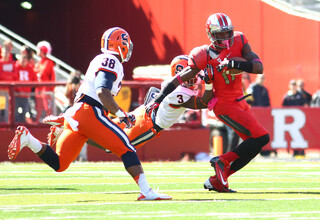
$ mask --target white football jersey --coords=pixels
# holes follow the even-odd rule
[[[97,101],[102,104],[97,94],[96,95],[95,87],[94,83],[96,78],[96,73],[97,73],[101,70],[103,70],[114,73],[116,75],[116,79],[113,83],[111,91],[112,95],[115,96],[117,95],[121,88],[121,82],[124,76],[122,63],[113,55],[109,53],[103,53],[101,54],[96,56],[90,63],[86,73],[85,76],[84,80],[79,89],[76,96],[75,101],[81,94],[85,94],[89,96]]]
[[[197,92],[188,88],[182,86],[178,86],[173,92],[166,96],[164,100],[159,105],[155,120],[155,123],[160,127],[164,129],[167,128],[171,127],[179,118],[185,111],[187,109],[184,107],[174,107],[171,105],[180,105],[186,102],[193,96],[197,96]],[[165,81],[162,85],[164,85]]]

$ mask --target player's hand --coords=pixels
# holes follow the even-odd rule
[[[127,113],[121,110],[120,110],[115,114],[118,118],[119,116],[119,124],[124,123],[126,128],[130,128],[135,125],[136,118],[135,117],[133,114]]]
[[[211,65],[207,65],[207,68],[204,69],[204,75],[200,75],[199,73],[199,77],[207,84],[211,84],[213,82],[214,78],[214,71],[212,66]]]
[[[50,115],[45,117],[43,120],[43,123],[49,124],[51,125],[60,127],[63,126],[64,122],[64,118],[63,114],[61,114],[58,116]]]
[[[228,59],[227,58],[223,58],[225,59],[217,66],[217,71],[220,72],[224,72],[228,70],[229,69],[229,65],[230,63]]]
[[[150,102],[149,103],[145,108],[146,108],[146,113],[150,118],[151,116],[152,111],[157,109],[158,108],[160,104],[156,102],[154,102],[154,100]]]

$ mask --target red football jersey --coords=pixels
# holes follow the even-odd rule
[[[219,73],[216,69],[217,65],[223,60],[219,60],[215,59],[220,55],[211,45],[204,45],[199,47],[194,48],[190,53],[188,63],[189,66],[203,70],[209,65],[213,66],[214,72],[214,79],[213,84],[215,92],[215,96],[220,100],[233,102],[238,98],[243,95],[242,80],[242,74],[234,75],[223,73]],[[230,58],[233,57],[242,57],[242,48],[248,41],[245,36],[240,32],[234,31],[234,41],[232,46],[228,49],[224,49],[221,53],[224,53],[224,57]]]
[[[16,79],[17,73],[15,70],[15,62],[13,61],[0,61],[0,81],[14,81]]]
[[[30,65],[28,65],[24,67],[23,68],[19,62],[16,62],[16,63],[15,67],[18,74],[17,73],[17,77],[16,81],[21,82],[32,82],[32,81],[36,82],[38,81],[36,73],[34,71],[32,66]],[[30,92],[31,90],[31,88],[29,87],[20,87],[16,89],[16,91],[21,92]]]
[[[53,61],[48,58],[43,58],[45,59],[42,59],[35,65],[34,70],[36,73],[39,81],[42,82],[55,82],[55,76],[54,65],[55,65]],[[43,87],[44,91],[53,91],[54,89],[54,87],[48,88],[50,87]]]

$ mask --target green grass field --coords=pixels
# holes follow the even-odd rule
[[[150,185],[173,197],[173,201],[136,201],[139,194],[139,188],[124,169],[122,163],[115,162],[111,163],[73,163],[68,170],[62,173],[56,173],[44,164],[36,163],[0,163],[0,219],[7,219],[215,219],[320,219],[320,161],[297,160],[283,161],[258,160],[253,162],[229,179],[230,188],[239,191],[235,193],[224,193],[210,192],[203,189],[203,183],[214,171],[207,162],[166,162],[142,163]]]

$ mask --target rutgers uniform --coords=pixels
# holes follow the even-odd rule
[[[189,56],[190,57],[188,64],[192,67],[196,67],[200,69],[204,69],[209,65],[214,67],[215,72],[213,82],[215,96],[218,100],[214,108],[214,111],[218,118],[225,123],[233,128],[242,139],[245,140],[251,137],[258,137],[267,134],[266,129],[259,125],[249,109],[249,106],[243,97],[242,74],[227,74],[227,71],[221,73],[216,70],[216,60],[219,54],[212,46],[207,45],[203,45],[192,50]],[[234,31],[234,41],[231,47],[227,50],[223,52],[226,58],[238,57],[242,57],[242,49],[244,45],[248,43],[248,41],[243,33]]]
[[[237,147],[231,151],[219,156],[214,157],[210,160],[211,166],[215,169],[216,175],[209,178],[204,184],[204,189],[214,190],[220,192],[233,192],[229,187],[227,178],[234,173],[242,168],[252,160],[270,140],[267,130],[258,123],[251,112],[247,103],[244,98],[242,88],[242,77],[240,73],[243,71],[250,73],[263,74],[263,66],[257,55],[252,51],[247,39],[241,32],[235,32],[230,18],[226,15],[222,13],[214,13],[207,20],[206,27],[206,31],[211,44],[194,48],[190,53],[188,62],[189,68],[186,68],[165,87],[148,107],[149,112],[157,108],[167,95],[171,93],[179,83],[186,81],[197,74],[201,70],[206,68],[214,71],[206,72],[205,82],[213,82],[215,94],[217,101],[213,107],[215,115],[224,123],[233,128],[236,132],[244,141]],[[231,59],[234,57],[240,57],[237,59]]]

